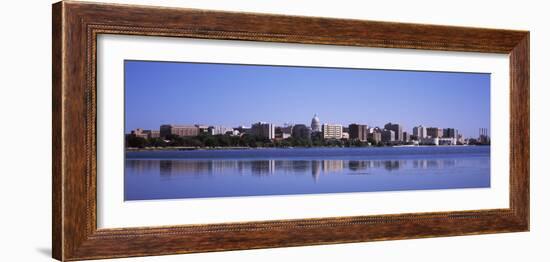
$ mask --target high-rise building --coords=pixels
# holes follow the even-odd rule
[[[443,130],[443,137],[446,138],[453,138],[458,139],[459,135],[458,130],[454,128],[446,128],[444,129]]]
[[[427,130],[427,136],[431,137],[432,138],[439,138],[443,137],[443,130],[441,128],[433,127],[428,127]]]
[[[381,135],[381,141],[386,142],[394,142],[395,140],[395,132],[393,130],[387,129],[383,129]]]
[[[415,136],[419,140],[427,137],[427,130],[425,126],[420,125],[413,128],[413,136]]]
[[[391,123],[387,123],[384,127],[386,129],[394,131],[394,134],[395,136],[392,141],[403,141],[403,133],[402,126],[398,124],[396,124],[389,122]]]
[[[195,125],[173,125],[167,124],[169,125],[164,125],[160,126],[160,135],[161,137],[165,137],[169,135],[175,135],[183,137],[196,136],[198,136],[199,132],[199,128]]]
[[[292,127],[292,137],[298,139],[307,139],[307,140],[311,139],[311,129],[305,125],[303,124],[297,124]]]
[[[323,124],[322,127],[322,134],[324,139],[342,139],[343,127],[342,125],[332,124]]]
[[[312,132],[321,132],[321,126],[320,121],[317,115],[316,113],[312,119],[311,124],[311,128]]]
[[[367,141],[368,135],[369,130],[367,125],[354,124],[350,124],[348,128],[349,138],[351,139],[355,139],[365,142],[363,141]]]
[[[260,122],[253,124],[251,128],[251,133],[257,136],[258,136],[270,139],[274,139],[275,137],[275,132],[274,125],[270,123]]]
[[[403,132],[403,137],[402,135],[403,139],[402,142],[409,142],[410,138],[410,136],[407,132]]]

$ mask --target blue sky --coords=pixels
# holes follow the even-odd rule
[[[160,124],[197,124],[233,126],[248,125],[254,122],[263,121],[277,124],[292,123],[309,125],[314,114],[318,114],[321,122],[343,124],[360,123],[378,127],[390,122],[402,124],[408,133],[417,125],[456,128],[467,137],[477,137],[479,127],[490,128],[490,74],[380,70],[246,65],[136,61],[125,61],[125,132],[138,128],[158,130]]]

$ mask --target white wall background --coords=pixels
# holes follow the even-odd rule
[[[475,1],[471,0],[453,1],[358,1],[346,0],[330,1],[266,0],[262,1],[242,0],[223,1],[207,0],[198,1],[168,0],[160,1],[130,0],[104,1],[109,2],[148,4],[226,10],[364,19],[531,30],[531,40],[531,233],[522,233],[424,239],[257,250],[126,259],[122,261],[270,261],[282,261],[296,259],[307,261],[332,261],[336,260],[357,261],[484,261],[547,261],[550,257],[546,249],[550,240],[550,213],[548,209],[550,198],[550,172],[546,164],[550,140],[546,131],[550,128],[546,111],[550,113],[550,80],[546,71],[550,68],[550,31],[545,1]],[[0,173],[3,179],[0,183],[0,227],[1,261],[49,261],[51,254],[51,84],[51,1],[6,1],[0,10],[0,26],[2,37],[0,48]]]

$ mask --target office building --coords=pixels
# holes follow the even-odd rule
[[[459,136],[458,131],[457,129],[453,128],[447,128],[443,129],[443,137],[446,138],[451,138],[458,139]]]
[[[258,123],[253,124],[251,128],[251,133],[254,135],[265,138],[270,139],[274,139],[275,137],[275,129],[273,124],[269,123],[262,122],[258,122]]]
[[[350,124],[348,127],[349,138],[351,139],[355,139],[359,140],[363,142],[367,141],[369,130],[367,125],[354,124]]]
[[[233,128],[229,127],[219,126],[211,126],[209,127],[208,128],[208,133],[211,135],[224,135],[230,133],[228,134],[233,134]]]
[[[385,125],[384,128],[388,130],[392,130],[394,132],[394,136],[392,141],[403,141],[403,133],[402,126],[398,124],[392,123],[390,122]]]
[[[413,128],[413,136],[417,139],[419,140],[427,137],[427,130],[425,126],[420,125]]]
[[[393,130],[385,129],[381,131],[381,141],[384,142],[390,142],[390,143],[395,141],[395,132]]]
[[[401,141],[406,143],[410,141],[410,136],[407,132],[403,132],[403,136],[402,134],[403,140]]]
[[[443,130],[441,128],[433,127],[428,127],[427,130],[427,136],[433,138],[439,138],[443,137]]]
[[[184,137],[198,136],[199,132],[199,128],[195,125],[173,125],[167,124],[169,125],[162,125],[160,128],[160,135],[161,137],[165,137],[169,135],[175,135],[179,136]]]
[[[382,136],[381,132],[377,131],[371,133],[369,133],[367,138],[371,140],[376,144],[377,144],[382,141]]]
[[[343,127],[342,125],[332,124],[323,124],[322,127],[322,134],[324,139],[342,139]]]
[[[130,133],[136,137],[140,137],[146,139],[150,138],[149,137],[150,130],[144,130],[140,128],[139,128],[132,130]]]

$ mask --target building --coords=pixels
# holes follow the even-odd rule
[[[296,139],[303,139],[310,140],[311,138],[311,128],[310,128],[303,124],[298,124],[293,126],[291,136]]]
[[[291,137],[292,135],[292,125],[285,124],[285,126],[281,127],[279,126],[275,127],[275,138],[278,139],[286,139]]]
[[[150,133],[149,138],[160,138],[160,131],[158,130],[147,130],[151,132]]]
[[[148,139],[149,138],[150,130],[144,130],[140,128],[139,128],[132,130],[130,133],[136,137],[140,137],[146,139]]]
[[[407,132],[403,132],[403,136],[401,137],[403,137],[402,142],[406,143],[410,141],[410,136]]]
[[[419,140],[427,137],[427,130],[424,126],[420,125],[413,128],[413,136],[417,139]]]
[[[380,143],[382,140],[381,132],[377,131],[373,132],[368,134],[368,139],[372,140],[372,141],[376,144]]]
[[[275,137],[275,129],[273,124],[264,122],[260,122],[253,124],[251,128],[251,133],[254,135],[265,138],[270,139],[274,139]]]
[[[321,126],[320,121],[316,113],[312,119],[311,124],[311,128],[312,132],[321,132]]]
[[[213,135],[222,135],[229,134],[227,133],[233,134],[233,128],[229,127],[219,126],[209,126],[207,130],[208,134]]]
[[[251,132],[251,128],[249,127],[244,126],[240,126],[233,129],[237,131],[241,134],[250,134]]]
[[[443,137],[446,138],[453,138],[458,139],[459,135],[458,130],[454,128],[446,128],[444,129],[443,130]]]
[[[349,133],[347,132],[342,132],[342,139],[349,139],[350,137]]]
[[[204,133],[208,133],[209,131],[209,129],[210,127],[206,125],[194,125],[198,128],[198,132],[201,134]]]
[[[450,138],[443,137],[445,138],[439,138],[438,145],[456,145],[457,143],[457,139],[455,138],[448,137]]]
[[[332,124],[323,124],[322,127],[322,135],[324,139],[342,139],[343,127],[342,125]]]
[[[422,145],[433,145],[438,146],[439,144],[439,138],[435,137],[429,137],[431,136],[424,138],[420,140],[419,144]]]
[[[428,127],[427,130],[427,136],[433,138],[439,138],[443,137],[443,130],[441,128],[433,127]]]
[[[394,136],[392,141],[403,141],[403,133],[402,126],[398,124],[395,124],[390,122],[385,125],[384,128],[388,130],[392,130],[394,132]]]
[[[395,132],[393,130],[385,129],[381,131],[381,141],[386,142],[390,142],[390,143],[395,141]]]
[[[175,135],[183,137],[198,136],[199,132],[199,128],[195,125],[162,125],[160,128],[160,135],[161,137],[165,137],[169,135]]]
[[[367,125],[354,124],[350,124],[348,127],[349,138],[351,139],[355,139],[359,140],[363,142],[367,141],[368,137],[369,130]]]

